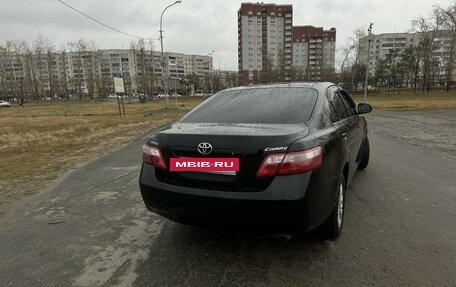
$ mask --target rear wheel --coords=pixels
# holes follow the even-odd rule
[[[330,239],[335,239],[341,234],[343,226],[344,221],[345,199],[345,177],[342,175],[338,185],[337,195],[337,199],[336,204],[333,211],[327,220],[327,222],[324,227],[325,236]]]
[[[359,162],[358,170],[362,170],[366,168],[368,166],[370,154],[369,139],[368,141],[367,135],[364,141],[362,149],[363,149],[360,164]]]

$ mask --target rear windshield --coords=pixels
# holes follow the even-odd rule
[[[308,88],[286,87],[270,87],[265,88],[254,88],[219,92],[185,116],[181,121],[184,123],[244,123],[279,124],[289,124],[304,123],[308,121],[312,113],[318,94],[316,90]]]

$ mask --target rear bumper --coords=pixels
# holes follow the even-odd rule
[[[158,181],[155,176],[155,168],[147,164],[143,164],[140,179],[140,188],[142,197],[147,208],[151,211],[177,222],[193,225],[224,225],[245,226],[277,231],[307,231],[321,224],[329,215],[334,205],[335,197],[319,185],[314,183],[311,173],[281,177],[277,177],[266,190],[259,192],[232,192],[190,188],[166,184]]]

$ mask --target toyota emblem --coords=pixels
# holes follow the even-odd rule
[[[198,148],[198,152],[203,155],[208,155],[212,152],[213,148],[212,145],[206,142],[203,142],[199,144],[197,150]]]

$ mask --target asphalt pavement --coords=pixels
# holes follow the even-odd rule
[[[0,286],[444,286],[456,286],[456,147],[449,145],[456,137],[455,110],[424,112],[378,112],[368,116],[370,128],[371,160],[367,169],[357,174],[347,192],[345,225],[341,237],[335,241],[323,240],[317,232],[287,241],[270,236],[231,231],[211,231],[179,225],[146,211],[139,194],[138,182],[141,146],[146,138],[140,138],[133,143],[109,155],[95,160],[65,176],[52,188],[28,199],[15,210],[0,218]]]

